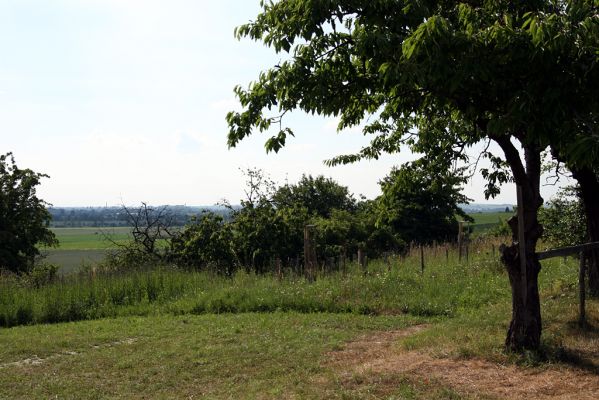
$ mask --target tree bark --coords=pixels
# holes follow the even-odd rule
[[[591,168],[585,167],[575,168],[571,168],[573,176],[578,182],[580,189],[580,196],[584,206],[588,237],[591,242],[599,241],[599,177]],[[590,294],[594,296],[599,296],[599,250],[588,251],[589,261],[587,266]]]
[[[506,349],[510,351],[535,350],[539,348],[542,328],[538,283],[538,276],[541,266],[536,254],[536,245],[542,233],[542,228],[538,221],[538,210],[544,202],[540,194],[540,173],[541,169],[540,148],[533,144],[524,145],[525,164],[521,159],[518,151],[509,139],[503,137],[495,139],[504,152],[513,174],[515,183],[522,188],[522,204],[517,205],[523,208],[524,232],[525,239],[524,246],[524,255],[526,259],[526,275],[522,274],[518,236],[518,219],[513,217],[509,222],[512,233],[512,244],[501,248],[501,260],[507,270],[510,282],[512,294],[512,317],[505,342]]]

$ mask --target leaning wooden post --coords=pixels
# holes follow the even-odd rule
[[[463,226],[464,222],[459,220],[458,244],[458,258],[459,262],[461,262],[462,256],[462,248],[463,230]]]
[[[364,253],[362,249],[358,249],[358,253],[357,255],[358,259],[358,263],[359,265],[362,269],[365,274],[366,272],[366,268],[364,256]]]
[[[276,265],[278,279],[279,281],[282,280],[282,263],[280,258],[278,256],[275,261]]]
[[[425,273],[424,272],[425,265],[424,264],[424,253],[423,246],[421,243],[420,248],[420,258],[421,270],[421,274]]]
[[[307,277],[309,281],[313,281],[315,277],[315,269],[317,265],[315,254],[315,250],[313,246],[311,235],[311,229],[315,225],[306,225],[304,229],[304,260],[305,272]]]
[[[586,264],[585,255],[583,251],[581,251],[579,257],[580,257],[579,280],[579,319],[578,323],[581,328],[585,327],[586,321],[585,304],[586,300],[585,291],[585,284]]]
[[[466,241],[465,246],[465,252],[466,264],[470,263],[469,262],[469,243],[470,242]]]
[[[526,264],[525,243],[525,232],[523,198],[522,187],[519,185],[517,185],[517,196],[518,218],[518,231],[519,251],[521,275],[521,281],[523,297],[523,302],[524,308],[526,308],[527,300],[527,268]]]

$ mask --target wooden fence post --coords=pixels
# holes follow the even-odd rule
[[[315,271],[318,266],[316,256],[316,250],[313,245],[312,240],[311,234],[311,230],[315,225],[306,225],[304,229],[304,266],[306,275],[309,281],[315,281]]]
[[[425,273],[424,272],[425,265],[424,264],[424,251],[422,243],[420,246],[420,258],[421,270],[421,274]]]
[[[579,257],[580,255],[579,280],[579,325],[582,329],[586,324],[586,319],[585,306],[586,298],[585,293],[586,287],[585,282],[586,266],[585,253],[581,251]]]
[[[358,263],[359,265],[362,269],[365,274],[366,272],[366,268],[365,257],[364,253],[362,249],[358,249],[357,258],[358,256]]]
[[[279,281],[282,280],[282,265],[281,260],[278,256],[275,261],[276,265],[277,273]]]
[[[462,250],[463,230],[463,226],[464,222],[459,220],[458,244],[458,259],[460,263],[462,259]]]

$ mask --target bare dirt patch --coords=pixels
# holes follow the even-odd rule
[[[415,351],[405,351],[398,348],[396,341],[427,328],[426,324],[400,330],[380,333],[360,338],[348,344],[341,350],[328,353],[326,364],[336,372],[341,383],[347,387],[355,386],[356,377],[363,377],[364,381],[373,381],[368,377],[383,376],[388,378],[377,380],[377,384],[385,386],[378,389],[382,392],[388,392],[403,379],[407,378],[425,382],[437,382],[458,392],[475,398],[526,399],[599,399],[599,375],[590,372],[569,368],[552,367],[545,369],[524,368],[512,365],[501,365],[478,359],[460,359],[438,358]]]

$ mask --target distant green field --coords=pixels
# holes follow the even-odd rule
[[[62,274],[67,274],[78,271],[83,265],[93,265],[103,260],[109,250],[110,249],[97,249],[75,250],[45,250],[41,252],[45,257],[43,261],[60,266],[59,273]]]
[[[109,250],[117,247],[111,240],[118,243],[126,243],[131,237],[131,227],[104,228],[85,227],[83,228],[51,228],[59,241],[59,248],[46,248],[41,250],[45,257],[44,261],[61,266],[59,273],[66,274],[77,271],[83,265],[93,265],[103,260]]]
[[[500,222],[506,220],[514,214],[511,212],[479,212],[477,213],[469,213],[468,215],[474,219],[474,223],[470,224],[475,232],[480,232],[485,231],[491,228],[496,225]]]
[[[514,214],[511,212],[505,213],[507,212],[498,212],[486,213],[481,212],[475,213],[468,214],[475,220],[474,225],[492,223],[497,223],[501,220],[505,220],[509,218]]]
[[[118,243],[126,243],[131,237],[131,228],[127,227],[107,228],[100,228],[87,227],[83,228],[51,228],[59,241],[59,250],[94,250],[116,248],[115,244],[106,238],[110,237],[114,241]]]

